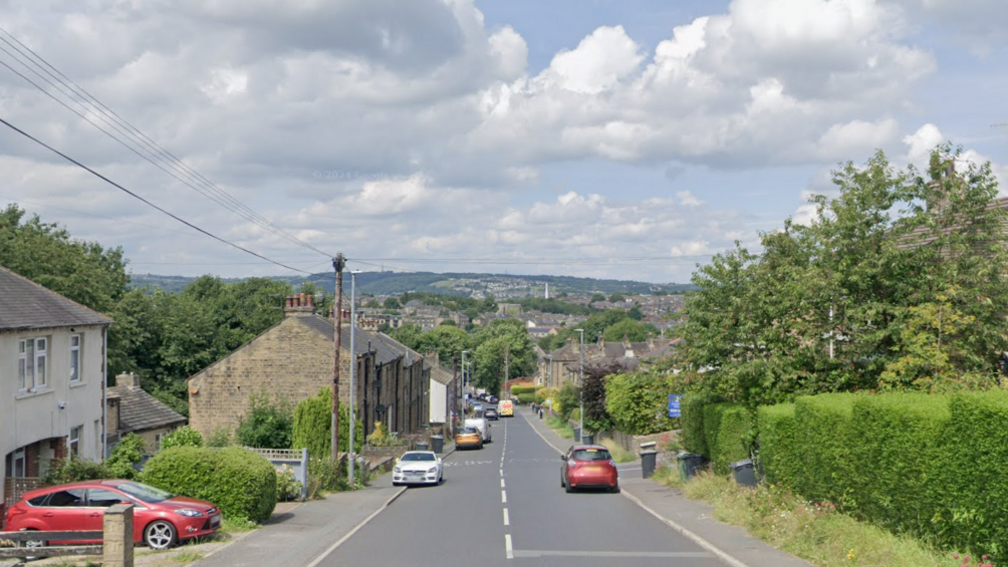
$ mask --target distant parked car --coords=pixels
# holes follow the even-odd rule
[[[401,484],[440,484],[443,479],[443,462],[433,451],[410,451],[403,454],[396,462],[393,469],[393,485],[397,486]]]
[[[8,509],[5,515],[4,531],[34,530],[39,531],[101,531],[103,527],[103,515],[106,508],[123,502],[134,504],[133,537],[135,543],[143,543],[153,549],[168,549],[180,541],[213,533],[221,527],[221,513],[218,507],[209,502],[172,494],[151,486],[129,480],[93,480],[47,487],[26,492],[19,501]],[[70,543],[74,544],[101,543],[101,541],[62,540],[33,542],[39,545]]]
[[[488,399],[488,403],[493,404],[497,404],[499,401],[498,397],[491,395]]]
[[[473,427],[464,427],[457,432],[455,439],[456,448],[459,449],[468,448],[483,449],[483,444],[482,435],[480,431]]]
[[[484,412],[484,418],[488,420],[494,420],[494,421],[498,420],[498,411],[494,408],[487,408]]]
[[[593,445],[574,445],[566,453],[561,455],[561,486],[569,493],[582,488],[606,488],[613,492],[619,492],[618,475],[616,465],[607,448],[603,446]]]

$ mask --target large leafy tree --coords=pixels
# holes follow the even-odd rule
[[[530,375],[534,372],[536,361],[534,350],[525,325],[519,319],[498,319],[479,329],[472,340],[476,350],[473,355],[474,367],[474,384],[478,387],[484,388],[492,392],[499,392],[502,382],[511,378]]]
[[[997,354],[1005,349],[1008,327],[1002,311],[1007,295],[1004,209],[990,206],[998,191],[989,166],[966,165],[962,171],[954,171],[961,154],[947,145],[935,150],[928,172],[896,171],[879,152],[861,168],[849,163],[833,174],[838,196],[814,196],[817,215],[807,227],[786,222],[783,230],[761,235],[762,252],[756,255],[739,246],[718,256],[694,275],[693,282],[700,290],[688,296],[680,361],[695,383],[728,398],[753,404],[777,401],[801,393],[878,387],[881,377],[889,387],[936,389],[949,384],[951,376],[970,375],[969,387],[993,383]]]

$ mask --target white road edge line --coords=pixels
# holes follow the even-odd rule
[[[666,518],[647,506],[639,499],[633,495],[629,494],[627,490],[621,490],[620,493],[646,511],[673,529],[715,555],[726,563],[734,567],[749,567],[747,564],[726,553],[698,535],[679,524],[671,520]],[[534,426],[529,418],[523,413],[522,415],[530,425],[535,432],[549,445],[560,452],[564,452],[554,445]]]
[[[344,536],[333,544],[305,567],[315,567],[319,564],[330,554],[349,539],[374,518],[388,507],[392,502],[406,491],[407,487],[403,486],[383,504],[383,506],[371,514]]]
[[[514,555],[512,543],[511,536],[510,534],[505,534],[506,558],[509,559],[513,559]]]
[[[510,525],[509,520],[509,512],[507,508],[504,508],[503,511],[504,524],[505,526],[509,526]]]

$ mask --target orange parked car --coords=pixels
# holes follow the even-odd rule
[[[457,432],[455,439],[456,449],[473,449],[483,449],[483,442],[482,433],[477,429],[473,427],[464,427]]]

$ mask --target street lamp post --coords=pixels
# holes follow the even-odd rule
[[[351,322],[350,345],[350,378],[349,411],[348,468],[348,478],[350,487],[354,487],[354,466],[355,462],[354,449],[355,417],[354,405],[355,399],[355,379],[357,360],[355,349],[355,330],[356,326],[355,311],[355,289],[356,275],[360,273],[359,269],[351,272]]]
[[[464,350],[462,352],[462,393],[461,391],[462,399],[462,413],[464,414],[466,409],[468,405],[468,401],[466,389],[466,354],[470,351]],[[463,418],[460,416],[460,420]]]
[[[584,431],[584,416],[583,393],[583,386],[584,348],[584,329],[575,329],[580,335],[580,371],[579,400],[580,404],[579,408],[579,442],[583,439]]]

